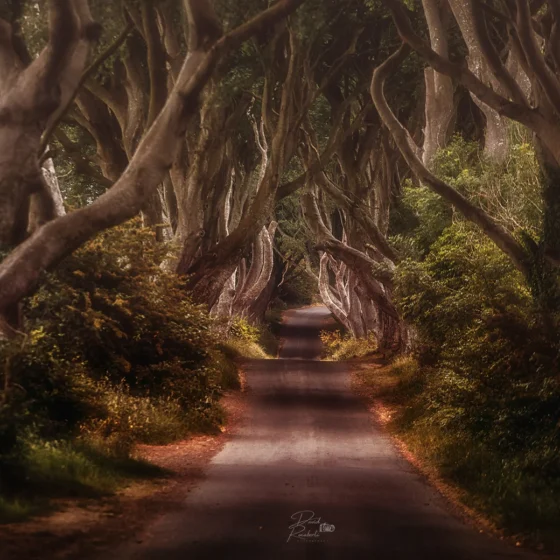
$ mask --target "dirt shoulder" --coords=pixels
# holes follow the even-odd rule
[[[367,405],[375,425],[382,428],[390,435],[395,446],[400,453],[432,487],[436,489],[445,499],[450,513],[459,518],[465,523],[473,527],[481,533],[487,533],[499,539],[504,540],[517,547],[523,547],[527,545],[521,538],[514,536],[508,536],[493,523],[479,512],[465,505],[466,492],[442,479],[436,468],[416,455],[406,441],[397,431],[391,423],[397,413],[402,411],[405,404],[395,402],[393,396],[400,379],[392,371],[392,367],[383,356],[376,355],[367,358],[352,360],[347,362],[351,370],[353,390],[363,398]],[[538,552],[542,552],[542,545],[529,546]],[[552,558],[559,558],[556,556],[546,556]]]
[[[67,500],[56,503],[56,511],[48,515],[33,518],[28,521],[0,526],[0,559],[5,560],[39,560],[85,559],[97,556],[126,540],[142,541],[144,529],[158,516],[182,507],[187,496],[205,477],[205,470],[210,461],[222,448],[243,421],[246,403],[246,386],[242,375],[242,389],[225,395],[221,402],[227,414],[227,421],[220,434],[195,436],[186,440],[163,446],[140,445],[137,449],[137,456],[166,470],[168,475],[155,481],[133,482],[115,494],[104,498]]]

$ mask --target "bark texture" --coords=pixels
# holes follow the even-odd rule
[[[42,134],[52,120],[57,119],[58,114],[75,92],[86,64],[91,44],[98,36],[99,28],[92,20],[86,0],[52,0],[47,3],[49,22],[49,39],[47,45],[39,56],[28,65],[24,64],[15,48],[12,26],[6,21],[0,19],[0,248],[6,249],[17,245],[25,239],[28,229],[35,229],[38,225],[56,216],[56,202],[43,174],[39,159]],[[33,224],[29,225],[29,215],[31,206],[33,211]]]
[[[425,87],[426,91],[424,140],[423,145],[423,162],[429,168],[437,151],[446,146],[451,135],[456,109],[454,99],[455,88],[452,80],[449,76],[441,74],[429,66],[425,70]],[[449,58],[447,32],[447,23],[448,11],[447,4],[438,0],[423,0],[424,11],[428,25],[432,49],[444,58]]]
[[[51,267],[99,231],[123,222],[137,214],[164,179],[173,162],[180,141],[184,135],[188,120],[197,110],[200,93],[209,80],[216,65],[222,57],[248,39],[284,18],[301,4],[303,0],[282,0],[241,26],[217,40],[215,21],[207,21],[202,2],[189,2],[192,21],[197,22],[196,47],[188,55],[165,105],[138,146],[127,168],[114,186],[91,205],[45,224],[8,256],[0,266],[0,314],[4,313],[35,288],[42,272]],[[8,72],[8,80],[2,82],[0,148],[5,148],[8,153],[0,150],[0,202],[8,201],[19,214],[24,206],[21,190],[12,187],[35,185],[39,175],[35,150],[39,145],[41,133],[48,118],[54,114],[52,99],[53,92],[45,97],[40,85],[55,83],[74,60],[73,54],[84,39],[80,31],[82,24],[78,7],[88,7],[86,2],[56,2],[49,3],[53,14],[51,45],[37,64],[41,64],[42,72],[23,73],[24,79],[10,68],[18,68],[10,46],[6,26],[2,24],[0,39],[0,67]],[[40,114],[42,121],[34,121],[29,131],[23,131],[14,123],[11,112],[7,109],[20,91],[29,91],[28,99],[30,115]],[[12,219],[2,220],[2,235],[9,241],[18,237],[20,224],[12,215]],[[32,153],[15,150],[11,143],[17,138],[17,144],[29,139]],[[20,169],[34,169],[30,177],[17,175],[13,181],[14,163],[20,163]],[[46,114],[46,107],[51,107],[50,113]],[[4,331],[9,330],[4,321]]]

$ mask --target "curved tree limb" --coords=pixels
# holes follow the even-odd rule
[[[529,107],[526,97],[518,83],[508,70],[502,61],[499,54],[490,37],[483,4],[483,0],[472,0],[470,4],[471,10],[470,10],[475,33],[480,49],[492,72],[497,81],[501,84],[512,100],[521,105]]]
[[[516,22],[516,27],[522,48],[528,61],[544,92],[547,98],[555,110],[557,115],[560,115],[560,81],[554,74],[548,66],[537,42],[533,28],[531,11],[528,0],[516,0],[517,13]]]
[[[298,8],[305,0],[282,0],[213,43],[207,41],[206,26],[199,27],[201,45],[208,45],[207,50],[198,50],[190,53],[185,62],[176,85],[172,91],[162,111],[140,143],[127,169],[113,187],[89,206],[52,221],[42,227],[30,238],[15,249],[0,265],[0,314],[33,291],[39,280],[43,271],[50,268],[98,232],[123,222],[137,214],[145,201],[161,183],[173,161],[177,146],[184,133],[187,122],[197,109],[199,95],[220,59],[255,34],[280,20]]]
[[[379,309],[398,320],[398,314],[394,306],[387,297],[382,285],[391,286],[391,275],[376,273],[376,262],[364,253],[351,247],[335,238],[324,223],[318,207],[316,194],[309,188],[302,197],[302,207],[305,220],[317,238],[315,249],[329,253],[338,260],[346,264],[358,277],[368,292],[369,297],[374,300]]]
[[[351,198],[343,191],[336,186],[327,176],[322,169],[315,174],[315,182],[330,195],[337,204],[351,213],[360,224],[382,258],[388,259],[393,263],[398,262],[398,256],[381,232],[371,217],[361,201]],[[311,139],[314,135],[310,129],[310,124],[306,123],[307,133],[308,155],[306,169],[310,170],[313,165],[320,165],[320,156],[316,144],[316,139]]]
[[[133,28],[133,24],[129,23],[110,46],[93,61],[87,69],[83,73],[77,84],[74,92],[68,99],[64,106],[59,111],[55,119],[50,122],[42,137],[39,150],[39,154],[43,154],[46,150],[53,133],[69,110],[79,93],[81,88],[85,83],[98,68],[121,47]]]
[[[535,111],[522,104],[511,101],[500,95],[488,86],[467,68],[441,57],[419,36],[414,31],[404,8],[399,0],[383,0],[391,12],[401,38],[437,71],[449,76],[468,89],[481,101],[502,115],[517,121],[533,130],[537,130],[541,126],[547,126],[546,120]]]
[[[398,50],[374,71],[371,87],[371,95],[382,120],[390,131],[397,145],[408,165],[418,178],[432,190],[453,205],[468,220],[479,226],[483,231],[511,260],[517,268],[528,277],[530,273],[529,266],[529,256],[521,245],[515,240],[511,234],[496,222],[485,212],[480,208],[476,206],[449,185],[439,179],[428,170],[410,147],[410,134],[399,121],[391,109],[384,95],[384,85],[387,78],[409,54],[409,47],[404,43]]]

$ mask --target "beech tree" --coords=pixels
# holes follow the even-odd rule
[[[394,207],[409,173],[456,208],[466,219],[478,225],[524,275],[542,309],[557,309],[559,296],[558,267],[560,260],[558,188],[560,176],[558,78],[558,9],[549,2],[508,1],[502,5],[480,1],[424,0],[409,11],[400,0],[383,0],[396,25],[388,25],[384,6],[360,1],[279,0],[270,7],[260,0],[235,4],[197,0],[133,1],[108,5],[95,1],[46,2],[36,18],[23,17],[18,1],[2,13],[0,53],[2,57],[0,141],[6,147],[0,160],[0,241],[7,256],[0,265],[0,309],[4,334],[20,325],[18,303],[35,288],[43,273],[95,234],[139,214],[156,233],[156,240],[177,249],[165,265],[184,277],[191,297],[219,317],[241,316],[253,322],[261,322],[276,285],[291,272],[313,278],[325,303],[355,337],[374,335],[382,347],[408,347],[411,335],[393,300],[393,273],[402,258],[390,235]],[[474,109],[483,125],[484,155],[499,166],[509,152],[510,120],[516,120],[534,133],[545,178],[543,234],[523,234],[500,213],[499,207],[465,195],[435,176],[438,155],[466,119],[458,104]],[[296,192],[304,239],[296,262],[279,250],[278,239],[286,240],[285,228],[278,227],[277,209]],[[52,157],[89,181],[88,204],[65,215]],[[48,36],[36,41],[20,29],[22,20],[42,30],[41,16],[49,13]],[[393,55],[397,30],[404,45]],[[402,65],[412,50],[420,56]],[[96,18],[108,27],[102,34]]]
[[[425,165],[429,168],[438,149],[444,148],[447,144],[451,135],[456,109],[454,99],[455,86],[452,79],[448,76],[440,73],[428,66],[425,70],[425,118],[424,137],[422,149],[422,158]],[[448,3],[437,0],[423,0],[423,6],[429,31],[431,48],[445,59],[449,59],[448,30],[451,16]]]
[[[42,133],[68,99],[73,94],[87,62],[91,44],[99,35],[99,26],[95,24],[85,0],[75,1],[48,2],[49,44],[34,61],[27,61],[10,22],[0,18],[0,111],[2,115],[0,141],[0,247],[6,249],[21,244],[27,233],[31,195],[39,195],[34,211],[42,214],[42,222],[55,217],[55,206],[39,162],[39,151]]]
[[[308,115],[302,121],[303,135],[298,154],[304,173],[278,189],[280,196],[288,196],[292,189],[302,189],[302,210],[313,248],[321,254],[316,278],[323,301],[340,322],[358,338],[373,334],[381,347],[407,347],[409,331],[400,319],[392,299],[392,271],[400,258],[388,240],[389,214],[392,200],[399,190],[397,155],[386,132],[382,128],[367,92],[368,71],[383,49],[385,34],[379,12],[368,12],[355,5],[355,11],[347,11],[336,27],[350,30],[346,45],[341,46],[328,68],[336,68],[336,76],[320,94],[321,104],[317,106],[318,115]],[[306,73],[303,78],[311,85],[321,83],[321,75]]]
[[[13,307],[36,286],[41,274],[96,233],[130,218],[141,210],[162,182],[174,159],[179,141],[185,133],[189,118],[196,112],[201,91],[208,82],[218,62],[226,55],[256,33],[260,32],[279,21],[297,8],[303,0],[282,0],[244,24],[222,36],[210,5],[205,2],[185,2],[189,25],[189,51],[165,104],[140,142],[125,170],[113,186],[91,205],[50,221],[41,227],[28,239],[19,244],[0,265],[0,310],[4,333],[10,333],[17,323]],[[0,182],[4,202],[3,243],[10,244],[21,241],[20,222],[16,215],[22,213],[26,198],[40,179],[39,164],[41,137],[49,121],[64,104],[64,99],[74,94],[86,61],[91,41],[99,35],[99,27],[92,21],[86,0],[69,0],[65,2],[49,2],[50,40],[42,55],[25,68],[18,62],[12,27],[6,20],[0,22],[1,35],[2,115],[0,137],[3,149]]]
[[[271,222],[276,201],[294,192],[303,185],[303,179],[282,184],[283,174],[290,168],[303,132],[302,126],[308,114],[328,87],[339,78],[338,73],[346,58],[354,48],[358,31],[354,29],[349,39],[333,36],[329,40],[331,49],[326,48],[324,34],[330,34],[342,12],[337,7],[316,2],[301,11],[295,25],[279,30],[264,52],[258,53],[266,66],[262,79],[251,91],[251,95],[259,101],[260,109],[252,118],[253,141],[261,158],[255,169],[235,169],[233,192],[247,193],[247,186],[255,191],[242,195],[247,204],[240,219],[219,242],[203,242],[209,231],[202,229],[202,242],[194,231],[187,247],[196,257],[184,253],[179,271],[190,275],[189,284],[195,298],[213,307],[217,302],[228,279],[238,270],[238,287],[242,287],[244,280],[244,265],[239,266],[247,257],[252,243],[256,241],[260,231]],[[249,178],[249,185],[239,188],[239,179]],[[332,61],[332,67],[320,72],[327,60]],[[214,143],[224,129],[219,129],[218,135],[211,135]]]
[[[390,11],[404,45],[375,71],[371,91],[374,102],[384,123],[390,131],[403,156],[418,179],[448,201],[469,220],[477,224],[510,259],[526,278],[543,310],[556,310],[559,304],[560,220],[559,207],[560,169],[560,87],[558,51],[558,9],[554,1],[530,4],[527,0],[518,0],[504,3],[505,12],[480,0],[464,3],[450,1],[469,52],[469,66],[451,61],[433,48],[414,30],[407,10],[400,0],[383,0]],[[505,118],[519,122],[533,132],[538,145],[544,181],[544,222],[540,239],[521,239],[498,223],[491,215],[432,174],[418,156],[414,141],[389,106],[383,90],[387,77],[396,70],[408,54],[413,48],[434,71],[447,76],[470,91],[484,109],[488,122],[487,149],[495,154],[505,149],[498,138],[504,134],[498,131]],[[497,37],[488,31],[494,23],[503,33]],[[531,88],[519,76],[527,75]],[[501,53],[501,45],[506,45],[506,54]]]

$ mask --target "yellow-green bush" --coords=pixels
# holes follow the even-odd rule
[[[240,339],[250,342],[258,343],[260,338],[260,331],[258,327],[249,323],[246,319],[239,317],[232,317],[229,323],[229,337]]]
[[[322,331],[320,335],[323,346],[323,353],[326,358],[334,360],[346,360],[356,358],[362,358],[374,354],[377,350],[377,343],[373,333],[365,338],[356,338],[349,334],[344,334],[338,330],[332,331]]]
[[[235,316],[227,319],[227,333],[224,339],[219,343],[218,347],[225,357],[231,360],[237,358],[266,359],[276,353],[277,345],[277,340],[265,325],[256,325],[250,324],[245,318]]]
[[[412,368],[399,388],[402,406],[395,425],[418,452],[438,466],[443,474],[469,491],[470,501],[485,510],[513,531],[545,533],[560,522],[557,504],[560,497],[560,441],[557,434],[560,421],[560,349],[558,334],[552,326],[559,323],[556,318],[545,315],[532,297],[531,287],[509,260],[478,228],[452,215],[449,209],[442,213],[437,209],[442,203],[422,187],[406,193],[404,203],[408,208],[398,218],[416,216],[408,221],[408,231],[402,220],[398,225],[400,242],[407,238],[407,257],[396,267],[395,296],[402,316],[415,328],[418,339],[417,355],[421,367],[416,374]],[[501,168],[484,161],[472,146],[457,141],[438,156],[436,170],[464,194],[492,211],[501,223],[523,239],[539,230],[538,175],[533,151],[526,145],[515,146],[505,167]]]
[[[160,443],[181,437],[189,431],[214,429],[223,419],[218,403],[224,379],[219,361],[213,353],[217,340],[212,328],[212,321],[204,310],[190,302],[181,279],[161,266],[168,257],[166,245],[155,242],[152,233],[143,229],[134,221],[102,234],[88,243],[43,279],[42,288],[26,303],[25,312],[27,337],[14,341],[0,343],[1,370],[8,389],[0,395],[0,485],[20,487],[31,474],[27,470],[25,442],[73,441],[88,436],[114,442],[126,450],[135,442]]]
[[[412,355],[402,355],[396,357],[391,363],[391,370],[393,374],[401,380],[406,380],[414,378],[419,373],[420,367],[418,362]]]

